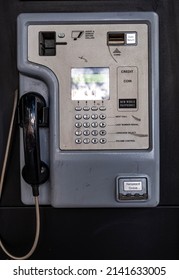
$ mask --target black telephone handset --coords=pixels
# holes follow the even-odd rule
[[[32,186],[34,196],[39,196],[38,189],[39,184],[43,184],[47,180],[49,176],[49,169],[47,165],[42,160],[41,162],[40,150],[39,131],[39,127],[48,127],[48,108],[46,105],[45,99],[39,94],[34,92],[28,92],[21,97],[19,104],[19,111],[20,125],[23,129],[24,150],[24,154],[25,164],[22,170],[22,174],[23,178],[26,182]]]

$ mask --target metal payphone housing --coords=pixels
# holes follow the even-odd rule
[[[20,74],[20,96],[30,92],[37,92],[45,98],[49,108],[49,128],[40,129],[40,144],[42,158],[50,167],[50,178],[40,189],[40,203],[45,204],[50,204],[56,207],[147,207],[156,206],[159,201],[159,102],[158,43],[158,16],[151,12],[134,12],[132,13],[87,13],[21,14],[18,19],[18,67]],[[22,201],[27,204],[32,204],[31,191],[28,184],[21,178]],[[21,166],[24,166],[23,140],[21,131]]]

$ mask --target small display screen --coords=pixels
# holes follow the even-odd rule
[[[71,96],[72,100],[105,100],[109,99],[109,68],[97,67],[91,67],[89,68],[72,68],[71,71]]]

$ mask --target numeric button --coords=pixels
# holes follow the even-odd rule
[[[76,129],[77,128],[81,128],[82,124],[83,123],[78,122],[76,123],[75,124]]]
[[[90,135],[90,131],[88,130],[84,130],[83,134],[85,135],[83,136],[89,136]]]
[[[91,135],[96,136],[98,135],[98,131],[97,130],[93,130],[91,133]]]
[[[91,118],[94,120],[98,119],[98,115],[97,114],[93,114],[92,113]]]
[[[88,120],[90,117],[90,115],[88,114],[86,114],[82,117],[86,120]]]
[[[90,141],[94,144],[97,144],[98,143],[98,139],[96,138],[94,138]]]
[[[82,115],[80,114],[76,114],[75,117],[76,120],[80,120],[82,117]]]
[[[76,136],[81,136],[82,135],[82,131],[80,130],[76,130],[75,133]]]
[[[89,138],[85,138],[83,141],[84,144],[89,144],[90,143],[90,139]]]
[[[83,141],[79,138],[75,139],[75,141],[76,144],[81,144],[82,142]]]
[[[89,122],[85,122],[83,125],[84,128],[89,128],[90,127],[90,123]]]
[[[91,126],[94,128],[98,127],[98,123],[97,122],[93,122],[92,124],[91,122]]]

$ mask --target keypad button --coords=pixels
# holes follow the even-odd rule
[[[75,133],[76,136],[81,136],[82,135],[82,131],[80,130],[76,130]]]
[[[101,111],[105,111],[106,109],[106,107],[104,106],[100,106],[99,109]]]
[[[94,136],[97,136],[98,135],[98,131],[96,130],[94,130],[90,133]]]
[[[82,117],[82,115],[80,114],[76,114],[75,117],[75,119],[80,120]]]
[[[100,121],[99,126],[102,128],[106,127],[106,123],[105,122],[101,122]]]
[[[106,115],[105,114],[101,114],[100,113],[99,118],[103,120],[106,119]]]
[[[76,106],[75,109],[77,111],[81,111],[82,109],[82,107],[80,106]]]
[[[88,130],[84,130],[83,134],[85,135],[83,136],[89,136],[90,135],[90,131]]]
[[[88,114],[86,114],[82,117],[86,120],[90,119],[90,115]]]
[[[78,122],[76,124],[75,122],[75,127],[80,128],[82,125],[82,123]]]
[[[89,144],[90,143],[90,139],[89,138],[85,138],[83,141],[84,144]]]
[[[96,138],[94,138],[90,141],[94,144],[97,144],[98,143],[98,139]]]
[[[102,130],[98,133],[102,136],[106,135],[106,131],[104,130]]]
[[[101,138],[100,141],[101,144],[104,144],[108,141],[104,138]]]
[[[75,141],[76,144],[81,144],[82,142],[83,141],[79,138],[75,139]]]
[[[93,122],[92,124],[91,122],[91,126],[94,128],[98,127],[98,123],[97,122]]]
[[[84,106],[83,109],[85,111],[89,111],[90,109],[90,107],[88,106]]]
[[[98,107],[96,106],[92,106],[91,109],[93,111],[97,111],[98,109]]]
[[[91,117],[93,120],[98,119],[98,115],[96,114],[92,114]]]
[[[90,127],[90,123],[88,122],[86,122],[82,125],[86,128],[89,128]]]

